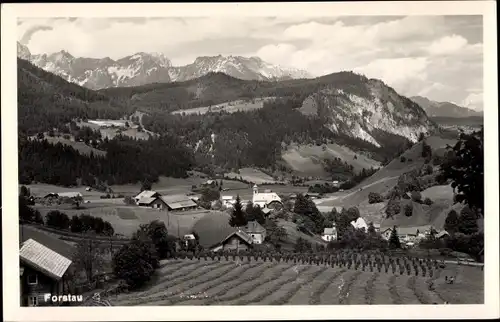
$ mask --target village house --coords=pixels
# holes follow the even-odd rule
[[[232,208],[234,204],[236,201],[233,196],[221,196],[221,200],[222,206],[223,206],[227,208]]]
[[[197,209],[198,207],[197,203],[190,197],[185,195],[180,194],[178,195],[161,196],[156,199],[160,200],[156,201],[162,205],[161,209],[165,209],[169,211],[181,211],[193,209]]]
[[[333,227],[329,228],[324,228],[324,231],[322,235],[322,239],[327,242],[337,240],[337,231],[335,225]]]
[[[266,229],[256,221],[249,221],[243,230],[251,237],[254,244],[262,244],[264,241],[266,237]]]
[[[404,227],[396,227],[396,230],[401,243],[414,243],[428,236],[433,228],[431,225],[422,225],[424,226]],[[382,228],[382,236],[388,241],[392,232],[392,227]]]
[[[20,259],[20,296],[21,306],[37,306],[54,305],[50,302],[46,302],[44,296],[46,294],[59,295],[68,294],[69,284],[72,281],[69,276],[73,270],[72,260],[75,250],[73,246],[61,240],[36,230],[30,226],[19,225],[20,247],[19,255]]]
[[[267,190],[263,193],[259,193],[257,185],[254,185],[253,190],[253,194],[252,203],[261,207],[259,208],[265,208],[265,207],[269,208],[274,209],[282,207],[282,201],[278,194],[269,190]]]
[[[214,252],[225,251],[243,251],[252,248],[252,237],[243,231],[238,229],[230,234],[219,243],[210,249]]]
[[[368,230],[368,226],[365,221],[362,217],[360,217],[355,221],[351,221],[350,225],[351,224],[355,229],[364,229],[366,233]]]
[[[155,191],[148,190],[144,190],[134,197],[134,199],[137,205],[141,204],[140,203],[144,204],[148,202],[148,201],[151,202],[151,198],[155,198],[160,196],[160,194]],[[145,199],[145,201],[141,202],[141,199]]]
[[[376,233],[380,233],[380,224],[378,223],[373,223],[374,228]]]

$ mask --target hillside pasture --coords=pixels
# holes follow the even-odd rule
[[[133,124],[131,121],[123,120],[88,120],[88,122],[76,122],[77,126],[82,127],[88,127],[94,130],[99,130],[103,138],[113,139],[116,136],[121,133],[123,135],[136,139],[141,140],[145,140],[149,139],[150,135],[147,131],[138,131],[137,125]],[[129,122],[130,126],[129,128],[124,127],[125,122]]]
[[[41,183],[36,183],[34,184],[24,185],[30,190],[31,194],[36,197],[43,197],[50,193],[73,192],[78,192],[82,194],[84,200],[91,199],[98,199],[105,194],[99,191],[93,189],[90,191],[86,191],[87,186],[71,187],[63,187],[49,184]]]
[[[354,171],[358,172],[365,168],[376,168],[380,167],[380,162],[374,160],[362,154],[353,151],[347,147],[336,144],[324,144],[320,146],[310,144],[306,145],[301,145],[291,144],[282,154],[282,158],[293,170],[303,175],[318,176],[328,176],[328,173],[323,169],[322,160],[328,159],[339,158],[343,161],[353,166]]]
[[[76,150],[83,155],[90,155],[91,151],[95,156],[105,156],[106,152],[87,145],[83,142],[78,142],[73,139],[67,139],[62,136],[50,136],[44,133],[44,139],[48,142],[54,145],[60,143],[64,145],[69,146]],[[36,139],[36,137],[32,137],[29,139]]]
[[[181,194],[190,193],[193,185],[195,186],[199,186],[207,181],[206,177],[199,175],[193,175],[186,178],[176,178],[160,176],[158,182],[152,183],[152,190],[156,191],[161,194]],[[127,195],[137,195],[140,191],[141,183],[137,183],[135,184],[115,185],[111,186],[112,190],[116,193]],[[223,180],[223,187],[229,189],[238,189],[247,188],[248,184],[233,180]],[[220,182],[219,178],[216,182]]]
[[[165,223],[169,234],[180,237],[191,232],[194,225],[197,221],[205,216],[215,213],[205,210],[195,210],[176,212],[168,212],[150,208],[133,206],[99,205],[90,205],[84,209],[75,209],[71,207],[63,208],[59,206],[49,206],[35,205],[34,208],[38,210],[44,216],[52,210],[58,210],[67,214],[70,218],[74,215],[86,214],[97,217],[109,222],[113,227],[116,233],[127,237],[131,237],[141,224],[146,224],[154,220],[159,220]]]
[[[214,259],[206,258],[164,261],[149,285],[136,292],[110,295],[107,299],[115,306],[230,305],[337,305],[360,304],[442,304],[446,301],[450,304],[477,304],[484,303],[484,277],[480,268],[450,265],[445,269],[451,272],[437,270],[433,276],[410,275],[373,270],[356,270],[345,266],[322,264],[313,264],[280,260],[265,261],[244,257]],[[456,275],[455,283],[451,285],[444,283],[444,275]],[[427,284],[432,281],[436,286],[434,290],[430,290]]]
[[[238,173],[234,172],[230,172],[224,175],[229,178],[240,179],[256,184],[271,183],[275,183],[276,181],[274,178],[258,169],[252,168],[241,168]]]
[[[274,97],[267,97],[263,98],[256,98],[252,100],[237,100],[214,105],[212,106],[206,106],[181,110],[177,110],[170,113],[175,114],[183,114],[187,115],[194,114],[205,114],[209,112],[222,112],[233,113],[239,111],[250,111],[263,108],[264,102],[275,99]]]

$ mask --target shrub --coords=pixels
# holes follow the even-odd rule
[[[56,228],[61,229],[68,229],[70,225],[70,220],[68,216],[66,214],[61,212],[57,210],[54,210],[49,212],[46,216],[47,226]]]
[[[433,204],[432,200],[431,199],[427,197],[426,199],[425,197],[424,204],[429,205],[429,206]]]
[[[116,276],[126,282],[131,289],[137,288],[148,282],[159,264],[157,255],[153,244],[149,241],[135,239],[128,244],[122,247],[113,257],[113,269]]]
[[[420,192],[418,191],[412,191],[411,194],[411,199],[416,202],[421,202],[422,200],[422,196]]]
[[[401,209],[400,201],[398,200],[393,199],[391,200],[390,200],[385,210],[387,217],[392,217],[400,213]]]
[[[410,204],[406,204],[404,208],[404,212],[405,216],[409,217],[412,216],[413,212],[413,205]]]
[[[400,162],[404,163],[405,161],[406,163],[406,157],[402,156],[400,158]]]
[[[368,196],[369,204],[373,204],[383,202],[383,198],[381,194],[373,192],[370,192]]]

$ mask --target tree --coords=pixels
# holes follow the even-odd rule
[[[27,201],[25,197],[19,196],[18,201],[19,199],[19,219],[22,221],[39,223],[40,224],[44,224],[43,216],[41,215],[39,211],[30,207],[29,206]]]
[[[213,201],[221,199],[220,198],[220,193],[219,189],[217,189],[210,187],[208,187],[203,189],[201,194],[201,198],[200,198],[202,202],[206,202],[209,203]]]
[[[151,241],[155,248],[156,252],[160,259],[163,259],[168,257],[170,253],[174,251],[174,246],[169,238],[167,229],[164,222],[157,220],[155,220],[147,224],[140,225],[139,229],[134,233],[133,238],[136,239],[147,240]]]
[[[68,216],[64,213],[61,212],[57,210],[51,210],[46,216],[46,222],[47,226],[60,229],[67,229],[69,228],[70,220]]]
[[[27,187],[23,185],[22,187],[21,185],[20,191],[20,195],[23,197],[29,197],[30,195],[29,189]]]
[[[419,204],[422,200],[422,196],[420,192],[418,191],[412,191],[411,193],[411,197],[414,202],[419,202]]]
[[[297,237],[296,243],[294,247],[294,252],[299,253],[306,253],[312,251],[312,247],[311,243],[307,241],[301,237],[299,237],[298,239]]]
[[[376,233],[376,232],[373,222],[370,222],[368,226],[368,230],[367,233],[371,235],[375,235]]]
[[[425,137],[425,133],[421,132],[420,133],[418,137],[418,142],[424,141]]]
[[[244,212],[243,209],[239,195],[237,195],[235,205],[234,203],[233,208],[231,212],[231,216],[229,220],[229,222],[230,226],[235,227],[241,227],[246,225],[248,221]]]
[[[368,198],[369,204],[373,204],[383,202],[383,198],[379,193],[371,192],[370,192],[368,196]]]
[[[388,203],[385,211],[387,216],[387,218],[391,218],[395,215],[397,215],[400,213],[401,209],[400,201],[395,199],[391,199]]]
[[[470,235],[478,232],[479,228],[477,222],[478,217],[476,213],[469,207],[466,206],[461,210],[458,222],[458,231],[466,235]]]
[[[74,197],[73,196],[72,201],[76,209],[79,209],[80,207],[80,205],[83,201],[83,197],[79,195]]]
[[[394,226],[391,232],[391,234],[389,240],[389,247],[394,249],[399,248],[401,248],[401,245],[397,231],[396,226]]]
[[[410,204],[406,204],[404,208],[404,212],[405,216],[409,217],[412,216],[413,212],[413,206],[410,202]]]
[[[100,270],[102,270],[103,260],[102,253],[97,242],[96,242],[91,239],[81,239],[77,244],[75,250],[74,262],[76,267],[82,270],[86,273],[86,277],[88,282],[92,282],[95,275]],[[75,215],[73,218],[77,218]]]
[[[83,225],[80,219],[77,215],[73,215],[70,221],[70,228],[71,232],[79,233],[83,232]]]
[[[437,180],[441,182],[451,180],[451,186],[457,191],[456,198],[456,202],[466,204],[479,214],[482,214],[484,209],[484,160],[483,137],[483,128],[482,130],[469,134],[461,133],[458,142],[452,147],[447,147],[449,153],[446,159],[441,166],[441,171],[438,176]]]
[[[347,210],[343,209],[342,209],[341,213],[336,217],[336,219],[335,223],[337,228],[338,236],[339,239],[342,239],[344,235],[352,225],[350,223],[351,221],[347,213]]]
[[[276,247],[279,247],[280,243],[285,242],[287,237],[288,236],[286,231],[283,227],[279,226],[275,220],[267,219],[265,222],[264,226],[266,229],[266,238],[265,240],[271,244]]]
[[[147,190],[151,190],[152,189],[152,185],[149,179],[146,178],[142,183],[140,192]]]
[[[129,244],[124,245],[113,257],[113,269],[116,276],[126,282],[130,289],[134,289],[143,285],[150,280],[155,270],[159,265],[157,254],[154,246],[150,240],[138,238],[132,240]]]
[[[445,220],[444,229],[451,235],[455,234],[458,230],[459,222],[459,218],[457,213],[455,210],[451,210],[448,214]]]
[[[259,205],[255,205],[254,206],[252,202],[249,202],[246,206],[245,211],[247,219],[247,221],[257,221],[259,224],[264,225],[266,221],[264,212],[262,210]]]
[[[428,145],[424,140],[422,143],[422,151],[421,156],[426,159],[431,157],[432,155],[432,149],[430,145]]]

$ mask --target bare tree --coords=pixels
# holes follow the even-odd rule
[[[75,267],[78,271],[85,271],[88,282],[92,282],[96,272],[102,269],[104,263],[102,253],[97,242],[96,242],[91,239],[81,239],[76,246],[74,259]]]

